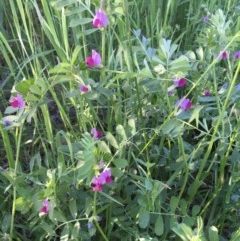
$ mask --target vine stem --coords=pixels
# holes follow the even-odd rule
[[[104,233],[97,220],[96,219],[96,218],[94,220],[94,222],[98,230],[102,236],[105,241],[109,241],[105,234]],[[97,217],[97,208],[96,210],[97,204],[97,190],[94,194],[94,198],[93,209],[94,218],[95,217]]]
[[[16,137],[17,145],[16,156],[14,172],[13,189],[13,197],[12,210],[12,214],[10,226],[10,241],[14,240],[13,239],[14,223],[14,222],[16,207],[16,182],[15,182],[17,174],[19,161],[20,151],[21,140],[23,127],[23,122],[20,127],[16,129]]]

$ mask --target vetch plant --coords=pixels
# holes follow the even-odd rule
[[[100,9],[101,10],[97,10],[94,17],[93,22],[93,26],[96,28],[105,28],[108,24],[108,20],[107,16],[104,11]]]
[[[80,88],[80,92],[85,93],[89,92],[90,90],[90,88],[89,87],[84,85],[80,85],[79,90]]]
[[[93,50],[92,51],[92,55],[87,57],[86,59],[86,63],[88,67],[93,68],[93,67],[97,67],[101,66],[102,60],[100,55],[97,51]]]
[[[192,101],[189,99],[184,97],[176,101],[176,106],[178,106],[183,110],[187,110],[191,108],[192,106]]]
[[[91,134],[92,134],[95,141],[101,138],[103,134],[101,130],[97,130],[96,128],[92,128],[91,130]]]
[[[94,177],[92,180],[92,186],[93,184],[92,190],[95,191],[101,192],[102,190],[102,185],[107,184],[108,184],[112,183],[112,179],[111,170],[112,169],[108,168],[107,169],[100,173],[101,174],[97,177]]]
[[[14,108],[24,109],[25,105],[25,101],[24,101],[22,96],[21,94],[17,94],[17,96],[15,97],[11,97],[10,102],[11,106]]]
[[[233,58],[236,59],[240,59],[240,51],[236,51],[233,55]]]
[[[45,199],[47,200],[43,200],[41,209],[40,210],[40,215],[43,214],[44,215],[45,214],[49,214],[49,210],[50,211],[52,207],[52,204],[49,200]]]
[[[182,87],[186,85],[186,79],[184,78],[179,78],[181,79],[176,78],[175,77],[174,82],[175,87]]]

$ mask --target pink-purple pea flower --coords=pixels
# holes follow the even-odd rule
[[[174,82],[175,87],[182,87],[186,85],[186,79],[184,78],[179,78],[181,79],[176,78],[175,77]]]
[[[93,187],[92,188],[93,191],[97,191],[101,192],[102,190],[102,185],[112,183],[111,169],[109,168],[100,173],[98,177],[94,177],[91,182]]]
[[[207,89],[203,91],[203,95],[206,96],[210,96],[211,95],[211,91],[208,89]]]
[[[17,96],[15,97],[13,97],[10,99],[10,103],[13,108],[15,108],[24,109],[25,105],[25,101],[23,99],[21,94],[17,94]]]
[[[91,130],[91,134],[92,134],[95,141],[101,138],[103,134],[101,130],[97,130],[96,128],[92,128]]]
[[[238,51],[234,53],[233,56],[234,59],[240,59],[240,51]]]
[[[92,51],[92,56],[88,56],[86,59],[86,62],[87,66],[91,68],[96,67],[101,65],[102,61],[100,54],[97,51],[93,50]]]
[[[108,24],[108,19],[104,11],[100,9],[101,10],[97,10],[93,19],[93,26],[96,28],[103,28],[107,26]]]
[[[180,99],[176,102],[177,107],[178,106],[181,106],[179,107],[183,110],[187,110],[191,108],[192,106],[192,101],[189,99],[184,97]]]
[[[222,51],[221,53],[220,51],[219,58],[222,60],[224,60],[228,58],[228,52],[226,51]]]
[[[80,85],[79,90],[80,88],[80,92],[85,93],[89,92],[90,90],[90,88],[84,85]]]
[[[48,214],[51,208],[51,206],[52,206],[50,201],[46,200],[45,199],[42,203],[42,206],[40,210],[40,213],[47,214]]]

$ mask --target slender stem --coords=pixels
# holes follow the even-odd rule
[[[102,32],[102,41],[101,39],[102,45],[101,49],[102,53],[101,51],[102,62],[103,68],[101,70],[101,75],[100,73],[101,80],[102,82],[105,78],[106,74],[106,65],[105,67],[106,61],[105,62],[106,56],[106,50],[105,43],[106,39],[105,41],[106,30],[104,29],[100,32]]]
[[[14,172],[14,177],[15,179],[13,183],[13,197],[12,214],[10,228],[10,241],[14,240],[13,239],[14,223],[14,222],[16,207],[16,182],[15,182],[17,174],[19,161],[20,152],[21,140],[23,127],[24,123],[22,123],[20,127],[16,129],[16,137],[17,145],[16,156]],[[19,129],[19,134],[18,132]]]
[[[98,230],[102,236],[105,241],[109,241],[105,234],[104,233],[97,220],[95,219],[94,218],[94,222]],[[94,216],[97,217],[97,213],[96,209],[97,203],[97,192],[95,192],[94,195],[93,211]]]

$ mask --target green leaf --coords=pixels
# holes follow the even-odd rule
[[[156,235],[161,236],[164,232],[164,224],[162,216],[161,216],[159,213],[155,222],[154,231]]]
[[[178,206],[179,198],[175,196],[172,196],[170,200],[170,209],[172,213],[175,213],[177,206]]]
[[[198,215],[201,210],[201,207],[198,205],[194,205],[192,209],[192,216],[195,217]]]
[[[148,211],[143,207],[141,207],[139,213],[139,227],[144,229],[145,228],[148,226],[150,220],[150,216],[149,211]]]
[[[20,198],[17,198],[15,202],[16,208],[16,210],[21,211],[23,213],[24,213],[28,212],[31,206],[31,202],[23,197],[18,197]]]
[[[83,25],[91,22],[94,20],[91,18],[74,18],[76,19],[72,19],[69,24],[69,27],[75,27],[79,25]]]
[[[117,141],[113,135],[109,132],[107,132],[106,137],[107,141],[108,139],[109,144],[116,148],[116,149],[120,149],[119,148]]]
[[[96,28],[94,29],[92,29],[84,30],[78,33],[76,37],[78,38],[82,36],[86,36],[91,34],[97,31],[99,29]]]
[[[153,185],[151,181],[150,180],[146,178],[145,181],[145,186],[146,190],[151,191],[153,189]]]
[[[131,134],[134,135],[136,134],[136,130],[135,121],[134,119],[129,119],[128,122],[128,124],[131,129]]]
[[[180,223],[182,224],[177,224],[171,229],[184,241],[190,240],[194,235],[194,233],[191,228],[184,223]]]
[[[209,239],[209,240],[214,241],[219,241],[218,229],[214,226],[213,226],[209,227],[208,233]]]
[[[61,233],[60,241],[68,241],[69,240],[70,230],[69,226],[70,225],[66,224],[63,229]]]
[[[34,102],[38,102],[39,100],[39,98],[34,94],[28,93],[26,99],[27,101]]]
[[[181,72],[185,75],[186,73],[187,75],[187,73],[190,68],[189,61],[187,57],[182,55],[178,58],[170,62],[169,71],[174,73]]]
[[[116,130],[117,133],[121,136],[124,141],[128,140],[127,139],[127,138],[124,127],[121,125],[117,125]]]
[[[118,168],[124,168],[128,166],[128,161],[124,159],[114,159],[113,164],[114,162],[114,165]]]
[[[80,227],[80,223],[78,222],[77,221],[74,225],[73,229],[72,230],[71,240],[77,240],[77,239],[79,236]]]
[[[15,86],[15,89],[20,93],[25,96],[26,96],[29,91],[30,85],[31,87],[34,83],[34,79],[32,78],[30,78],[30,79],[22,81]]]
[[[71,63],[73,66],[77,60],[77,58],[79,54],[79,53],[83,47],[79,45],[77,46],[76,46],[72,54]]]
[[[77,209],[76,200],[75,199],[71,199],[68,206],[69,206],[70,211],[73,218],[76,219],[78,212],[77,214]]]
[[[173,137],[174,137],[182,133],[184,125],[184,123],[178,119],[174,118],[174,119],[169,120],[164,123],[162,129],[163,134],[167,134]]]
[[[111,153],[111,151],[108,145],[103,141],[98,141],[98,148],[105,153]]]
[[[29,89],[32,93],[37,95],[41,95],[42,92],[40,88],[36,85],[31,85],[29,88]]]
[[[7,213],[3,214],[4,216],[2,220],[1,230],[3,233],[7,233],[8,229],[9,230],[11,222],[11,215],[10,213]]]

